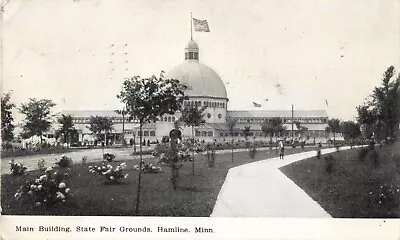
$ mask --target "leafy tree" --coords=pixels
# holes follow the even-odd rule
[[[261,129],[264,134],[265,137],[269,136],[270,138],[271,140],[272,138],[272,136],[274,132],[274,129],[270,120],[269,122],[266,118],[261,125]]]
[[[104,134],[104,139],[106,145],[107,142],[107,133],[111,132],[113,129],[113,123],[111,119],[106,117],[100,116],[91,116],[89,122],[89,130],[96,135],[97,139],[102,139],[101,135]]]
[[[308,128],[302,125],[300,125],[302,124],[298,121],[295,122],[296,128],[297,128],[301,138],[305,137],[304,136],[304,134],[308,129]]]
[[[23,126],[24,137],[30,137],[36,135],[40,137],[42,143],[43,140],[42,137],[43,133],[49,130],[51,126],[51,120],[54,115],[52,114],[51,110],[56,104],[51,101],[53,100],[46,99],[42,99],[30,98],[28,103],[23,103],[19,109],[20,113],[25,114],[25,120]]]
[[[125,80],[123,84],[120,94],[116,96],[125,104],[127,112],[131,119],[136,118],[139,122],[139,127],[141,133],[142,131],[143,123],[156,122],[159,117],[165,114],[173,114],[182,108],[182,103],[186,98],[183,91],[188,88],[184,85],[180,84],[178,80],[170,79],[164,79],[164,72],[161,72],[159,77],[154,76],[154,75],[148,78],[141,78],[139,75]],[[139,214],[141,180],[142,172],[142,146],[140,146],[140,158],[137,193],[135,214]],[[140,134],[140,142],[142,142],[142,134]]]
[[[375,88],[372,95],[373,101],[373,105],[378,113],[379,116],[383,123],[385,131],[384,134],[386,138],[394,136],[394,130],[396,125],[398,125],[400,117],[399,107],[400,103],[399,93],[400,89],[400,73],[396,79],[392,79],[395,74],[395,70],[393,66],[389,66],[383,75],[382,84],[381,86]]]
[[[330,120],[329,118],[327,122],[328,126],[326,128],[326,132],[332,132],[334,137],[334,144],[336,143],[335,140],[336,140],[335,137],[336,133],[339,133],[340,131],[340,119],[332,118]]]
[[[287,128],[283,126],[283,122],[281,118],[277,117],[275,117],[271,119],[271,123],[273,131],[273,133],[280,135],[278,136],[282,135],[282,134],[286,129]]]
[[[125,117],[127,113],[127,112],[124,107],[122,110],[115,110],[116,113],[122,115],[122,145],[125,146],[126,146],[125,135]]]
[[[12,141],[14,137],[13,131],[15,127],[13,123],[14,119],[12,115],[12,110],[15,106],[16,105],[10,102],[10,98],[11,92],[7,93],[2,95],[1,100],[1,136],[3,144]]]
[[[204,111],[206,108],[205,106],[201,107],[195,106],[186,105],[181,111],[182,116],[181,114],[180,121],[181,121],[187,126],[191,126],[192,138],[192,173],[194,176],[194,164],[195,160],[194,155],[194,147],[195,143],[194,134],[194,129],[195,125],[196,127],[201,125],[205,123],[205,120],[203,119],[204,115]]]
[[[245,126],[243,130],[243,133],[245,137],[246,143],[246,148],[247,148],[249,144],[248,143],[248,137],[250,136],[251,132],[251,127],[249,126]]]
[[[360,131],[360,125],[352,121],[344,121],[340,123],[340,132],[342,133],[345,140],[353,140],[360,136],[361,132]]]
[[[377,111],[371,107],[371,105],[367,103],[364,103],[364,104],[357,106],[357,115],[356,119],[359,124],[365,126],[366,138],[370,138],[371,136],[374,125],[377,121],[378,117]]]
[[[62,114],[57,120],[60,125],[60,127],[58,130],[57,135],[60,134],[62,134],[64,138],[64,142],[68,144],[68,145],[70,144],[70,140],[71,134],[74,130],[73,117],[70,115],[66,115]]]
[[[226,123],[227,125],[228,132],[232,139],[230,140],[232,141],[231,148],[232,152],[231,150],[232,161],[233,163],[234,157],[233,159],[234,145],[234,137],[236,133],[236,129],[235,128],[237,121],[236,119],[227,119]]]

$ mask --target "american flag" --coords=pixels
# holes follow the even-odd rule
[[[193,24],[195,31],[202,32],[210,32],[209,26],[208,25],[207,20],[201,20],[194,18],[193,19]]]

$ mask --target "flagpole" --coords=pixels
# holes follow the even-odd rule
[[[192,38],[193,34],[193,33],[192,26],[193,26],[192,21],[193,17],[192,19],[192,11],[191,14],[191,40],[193,40],[193,36]]]

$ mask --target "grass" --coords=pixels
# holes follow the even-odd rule
[[[359,157],[360,149],[356,149],[332,153],[334,160],[332,171],[330,175],[326,170],[328,163],[324,160],[325,154],[320,160],[315,157],[307,159],[282,167],[281,171],[299,186],[325,209],[332,217],[343,218],[396,218],[400,217],[400,143],[398,142],[393,144],[375,148],[378,158],[379,163],[377,166],[371,158],[375,153],[370,152],[364,157]]]
[[[156,174],[142,174],[142,180],[140,210],[140,216],[210,216],[216,200],[229,168],[247,163],[277,156],[274,150],[270,153],[266,150],[256,152],[254,159],[249,158],[249,152],[234,152],[234,162],[231,161],[231,152],[217,153],[214,168],[208,168],[206,155],[197,155],[195,163],[195,176],[192,175],[191,162],[185,162],[179,173],[178,188],[174,191],[169,180],[171,173],[167,166],[161,165],[164,172]],[[16,191],[26,180],[42,174],[39,170],[28,172],[28,175],[15,177],[8,174],[2,175],[1,190],[3,214],[24,215],[64,215],[93,216],[97,215],[104,216],[133,216],[135,208],[138,172],[132,168],[138,163],[138,159],[123,159],[118,157],[112,165],[116,165],[123,161],[127,163],[126,172],[130,176],[119,185],[105,185],[102,176],[89,173],[88,166],[95,163],[81,164],[76,164],[71,167],[69,180],[66,182],[73,195],[71,203],[61,208],[49,209],[45,210],[32,207],[28,204],[22,204],[13,198]],[[300,148],[286,150],[287,154],[301,152]],[[156,162],[156,159],[146,161]],[[312,150],[309,147],[306,151]]]

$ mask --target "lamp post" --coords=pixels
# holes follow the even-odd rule
[[[292,137],[292,145],[294,141],[294,106],[292,103],[291,108],[291,129],[292,135],[291,133]]]

